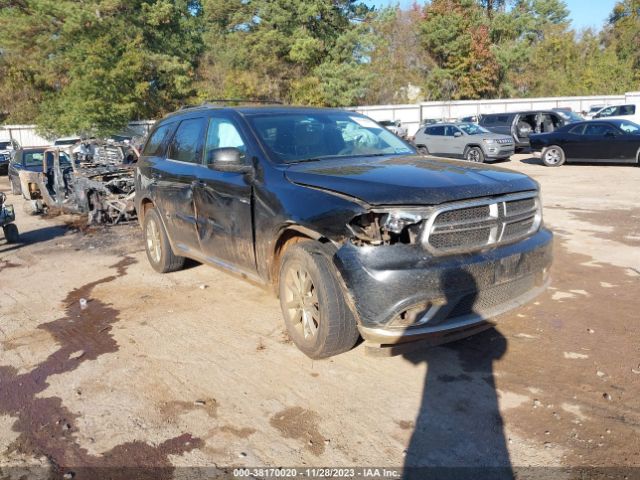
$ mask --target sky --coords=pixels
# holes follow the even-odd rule
[[[574,28],[579,29],[590,27],[599,29],[604,25],[617,0],[565,0],[571,13],[571,17]],[[398,3],[403,7],[409,7],[413,2],[413,0],[367,0],[368,5],[383,6],[394,5]],[[419,0],[418,3],[423,4],[424,0]]]

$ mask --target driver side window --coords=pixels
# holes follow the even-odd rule
[[[223,148],[238,148],[244,155],[246,152],[246,146],[238,130],[231,120],[224,118],[220,118],[212,117],[209,122],[205,151],[205,160],[208,165],[213,161],[213,155],[216,150]]]

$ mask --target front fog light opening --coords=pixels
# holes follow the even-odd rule
[[[389,323],[389,327],[396,327],[405,328],[418,326],[424,324],[433,318],[440,309],[441,305],[431,302],[426,302],[428,303],[418,304],[413,306],[403,311],[399,314]]]

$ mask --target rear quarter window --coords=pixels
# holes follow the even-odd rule
[[[162,156],[166,148],[166,144],[175,124],[173,123],[168,123],[161,126],[154,130],[146,144],[144,149],[142,155],[147,156]]]

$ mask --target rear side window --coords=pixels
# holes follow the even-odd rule
[[[170,123],[161,126],[155,130],[147,142],[142,155],[147,156],[161,156],[164,152],[164,148],[171,132],[174,124]]]
[[[585,127],[584,123],[583,125],[579,125],[569,130],[569,133],[575,135],[583,135]]]
[[[180,123],[169,148],[168,158],[178,161],[197,164],[202,163],[204,137],[206,132],[207,123],[205,118],[203,118],[185,120]]]
[[[428,127],[426,131],[427,135],[440,136],[444,136],[444,132],[445,128],[444,126],[436,126],[434,127]]]
[[[505,125],[509,124],[509,115],[490,115],[486,116],[483,116],[481,120],[481,124],[486,125]]]
[[[635,105],[624,105],[619,108],[619,113],[616,114],[621,115],[623,116],[626,115],[635,115],[636,109]]]

